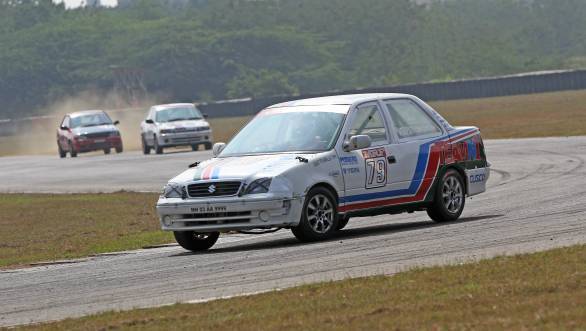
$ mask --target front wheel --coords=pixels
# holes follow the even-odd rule
[[[193,151],[198,151],[199,149],[199,145],[195,144],[191,145],[192,152]]]
[[[300,222],[298,226],[292,228],[292,232],[299,240],[304,242],[321,240],[326,239],[334,235],[337,230],[338,224],[337,204],[333,195],[328,189],[321,187],[317,187],[310,190],[307,195],[304,203]]]
[[[207,143],[204,143],[205,150],[211,150],[213,146],[214,145],[210,142],[205,142]]]
[[[427,210],[429,217],[434,221],[439,223],[453,221],[459,218],[465,206],[465,196],[464,183],[461,175],[456,171],[450,168],[444,175],[438,185],[432,205]]]
[[[160,146],[158,142],[158,140],[156,136],[154,136],[154,149],[156,154],[163,154],[163,147]]]
[[[146,155],[150,154],[151,148],[147,143],[144,137],[141,137],[141,141],[142,145],[143,154]]]
[[[202,233],[197,233],[193,231],[175,231],[174,235],[177,242],[180,246],[187,250],[194,251],[194,252],[207,250],[215,244],[219,237],[220,232]]]
[[[73,158],[77,157],[77,152],[74,147],[72,143],[73,142],[69,142],[69,152],[71,157]]]
[[[58,151],[60,158],[65,158],[67,154],[67,152],[62,149],[60,144],[58,143],[60,142],[57,143],[58,147]]]

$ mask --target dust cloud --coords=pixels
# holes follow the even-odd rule
[[[163,97],[152,97],[147,100],[142,100],[139,106],[129,106],[119,97],[113,93],[106,94],[87,91],[74,96],[65,98],[54,103],[46,109],[41,109],[36,112],[43,115],[29,120],[19,121],[17,135],[9,136],[0,136],[0,156],[17,155],[58,154],[56,139],[57,129],[65,114],[82,110],[105,110],[114,121],[118,119],[121,123],[117,126],[120,130],[125,150],[140,150],[140,123],[145,117],[150,106],[158,103]]]

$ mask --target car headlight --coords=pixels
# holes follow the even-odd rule
[[[244,189],[243,195],[252,194],[268,193],[270,185],[271,184],[272,178],[261,178],[256,180],[255,180],[246,186],[245,191]]]
[[[184,191],[184,186],[176,183],[169,183],[163,187],[162,195],[166,198],[185,198],[186,194],[185,189]]]
[[[202,126],[204,127],[200,127],[196,130],[199,131],[206,131],[210,130],[210,127],[208,126]]]

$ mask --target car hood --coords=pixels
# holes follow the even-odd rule
[[[202,162],[196,167],[187,170],[170,181],[176,183],[184,183],[193,181],[208,180],[220,180],[225,179],[244,180],[248,182],[257,178],[278,176],[297,167],[309,166],[307,165],[320,154],[282,154],[260,155],[216,158]],[[305,158],[309,161],[306,163],[299,161],[297,157]]]
[[[72,129],[73,134],[85,134],[100,133],[107,132],[118,131],[117,127],[113,125],[110,124],[108,125],[93,126],[87,127],[80,127]]]
[[[184,128],[188,129],[202,127],[209,126],[208,122],[202,119],[200,120],[190,120],[171,122],[159,123],[157,124],[160,130],[161,129],[177,129]]]

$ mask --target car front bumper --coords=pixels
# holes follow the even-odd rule
[[[296,226],[300,220],[303,201],[302,197],[293,198],[279,197],[264,194],[259,197],[232,197],[208,199],[201,199],[159,198],[157,209],[162,229],[166,231],[195,231],[200,232],[244,230]]]
[[[180,146],[192,145],[204,143],[210,143],[213,141],[212,130],[206,131],[198,131],[175,133],[169,133],[161,134],[157,137],[159,146],[169,147]]]
[[[94,139],[90,138],[82,140],[74,140],[74,147],[77,152],[86,152],[105,149],[112,148],[118,148],[122,147],[122,141],[120,136],[113,136],[115,137],[96,138]]]

